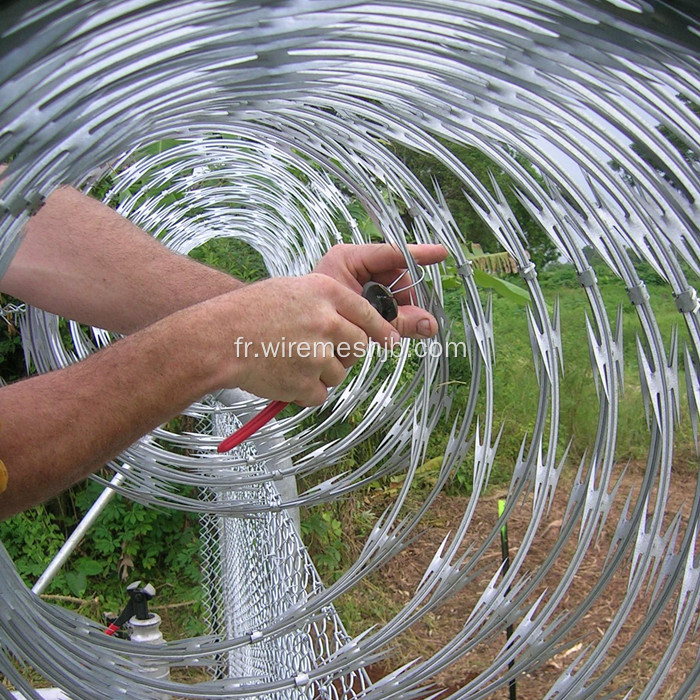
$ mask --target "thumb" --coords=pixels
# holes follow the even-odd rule
[[[427,311],[418,306],[399,306],[397,319],[394,323],[401,336],[412,338],[427,338],[435,336],[438,331],[438,324],[435,318]]]

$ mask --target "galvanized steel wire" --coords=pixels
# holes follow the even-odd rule
[[[650,0],[545,0],[437,2],[181,2],[14,3],[0,14],[0,162],[13,158],[0,191],[0,270],[6,269],[20,240],[22,225],[60,183],[87,187],[107,171],[115,175],[108,199],[119,198],[119,211],[183,254],[212,238],[233,235],[255,247],[272,275],[302,274],[343,235],[364,242],[347,193],[360,203],[386,239],[404,250],[407,240],[444,243],[453,257],[463,288],[462,313],[472,375],[467,404],[452,406],[448,358],[428,352],[409,380],[403,371],[412,348],[407,340],[389,373],[378,357],[368,356],[348,382],[332,392],[321,416],[309,408],[267,429],[285,438],[250,454],[216,455],[217,437],[207,432],[174,434],[160,428],[131,447],[111,466],[126,475],[120,490],[133,500],[225,517],[266,517],[287,507],[319,505],[399,470],[407,475],[392,507],[377,521],[358,560],[330,587],[313,586],[302,600],[242,632],[170,643],[157,652],[105,637],[93,622],[35,599],[25,588],[2,549],[0,630],[3,648],[76,697],[231,697],[338,692],[333,678],[363,679],[346,697],[415,698],[439,671],[514,622],[515,634],[490,665],[451,697],[488,698],[519,674],[545,664],[602,594],[614,572],[629,566],[629,588],[600,641],[587,647],[553,685],[548,697],[601,698],[660,618],[675,615],[675,631],[663,659],[637,696],[656,695],[682,643],[695,633],[699,570],[695,559],[700,491],[691,494],[687,517],[665,522],[664,511],[673,477],[673,437],[680,396],[698,434],[700,303],[683,270],[700,274],[697,161],[684,157],[656,128],[661,125],[695,149],[700,141],[700,119],[687,103],[700,104],[700,23],[690,3],[669,4]],[[463,520],[436,554],[418,589],[399,616],[351,641],[340,635],[337,649],[297,673],[267,679],[228,678],[184,686],[141,679],[131,662],[151,655],[175,664],[210,659],[287,635],[329,614],[335,599],[403,550],[455,468],[473,453],[473,492]],[[529,330],[539,389],[537,408],[513,469],[505,513],[483,540],[472,541],[469,528],[498,450],[500,426],[494,424],[494,333],[491,300],[484,304],[462,246],[468,233],[459,231],[438,188],[429,192],[390,150],[387,142],[428,153],[447,166],[499,243],[516,261],[530,297]],[[445,141],[476,147],[512,178],[521,201],[575,269],[589,304],[587,329],[600,413],[596,436],[580,465],[560,535],[543,566],[528,572],[528,552],[544,527],[566,458],[559,421],[563,359],[558,307],[549,308],[519,224],[494,179],[490,190],[444,146]],[[623,374],[621,325],[611,317],[583,247],[589,245],[624,283],[638,323],[640,379],[649,417],[649,444],[643,486],[624,509],[599,581],[575,610],[563,607],[579,566],[618,498],[616,445]],[[497,571],[458,635],[435,654],[369,685],[361,670],[391,648],[392,641],[472,580],[511,512],[529,490],[534,494],[528,528],[505,576]],[[28,353],[39,372],[65,366],[111,340],[107,332],[72,326],[72,346],[64,346],[55,317],[30,308],[21,328]],[[285,477],[316,475],[341,461],[352,447],[377,434],[380,444],[370,460],[285,501],[239,497]],[[647,262],[668,284],[688,340],[666,347],[633,255]],[[453,423],[436,486],[417,513],[401,510],[439,420]],[[442,322],[435,344],[445,343],[452,331],[443,312],[440,269],[434,268],[416,290],[417,302],[431,309]],[[655,593],[645,622],[613,659],[609,650],[645,584]],[[554,561],[572,541],[575,547],[564,576],[526,609]],[[187,412],[206,423],[251,405],[225,407],[206,397]],[[361,417],[346,438],[327,439],[328,430],[358,411]],[[5,653],[0,670],[16,686],[31,692]],[[692,697],[700,679],[698,664],[675,696]],[[672,185],[633,148],[635,139],[673,179]],[[239,496],[204,500],[188,494],[191,486]],[[149,154],[144,145],[175,138],[172,148]],[[529,159],[546,183],[522,165],[516,153]],[[614,160],[631,176],[625,180],[608,166]],[[678,354],[681,350],[685,388],[681,393]]]

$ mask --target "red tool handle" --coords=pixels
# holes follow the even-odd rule
[[[269,405],[220,443],[217,448],[218,453],[226,452],[241,444],[286,407],[289,402],[273,401]],[[362,296],[388,321],[394,320],[398,314],[398,306],[390,289],[374,281],[370,281],[363,286]]]
[[[218,445],[217,450],[220,453],[228,451],[239,445],[251,436],[258,430],[287,406],[289,402],[277,401],[272,401],[266,407]]]

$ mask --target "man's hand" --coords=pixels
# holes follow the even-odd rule
[[[332,247],[315,267],[314,271],[333,278],[354,292],[361,293],[363,285],[371,279],[387,286],[407,271],[403,252],[388,244],[347,245],[343,244]],[[401,336],[416,338],[432,337],[437,332],[438,326],[434,317],[422,308],[412,305],[413,298],[410,288],[395,295],[400,306],[398,317],[394,323]],[[447,250],[441,245],[417,244],[407,246],[410,253],[418,265],[432,264],[443,261],[447,256]],[[411,276],[405,273],[398,284],[399,289],[411,285]]]
[[[145,433],[174,416],[199,397],[227,386],[237,386],[260,396],[311,406],[325,401],[328,387],[339,385],[370,339],[389,346],[401,335],[429,337],[437,331],[437,322],[428,312],[410,305],[410,291],[396,294],[402,306],[393,328],[361,295],[362,285],[371,279],[388,285],[406,268],[402,254],[388,245],[336,246],[320,261],[315,274],[297,278],[277,278],[246,286],[227,275],[170,252],[113,211],[66,187],[53,194],[28,226],[27,235],[2,282],[4,290],[41,307],[86,323],[129,334],[126,338],[65,369],[17,382],[0,390],[0,453],[8,471],[7,489],[0,497],[0,519],[49,497],[88,475]],[[442,246],[419,245],[408,248],[418,264],[436,263],[447,257]],[[411,283],[406,275],[399,285]]]
[[[237,386],[257,395],[307,406],[321,404],[326,398],[328,388],[339,384],[345,379],[346,371],[365,351],[369,339],[387,347],[401,340],[399,334],[361,295],[325,275],[311,274],[302,277],[276,278],[256,283],[200,304],[199,313],[208,316],[214,350],[219,354],[221,369],[213,374],[220,383],[212,389],[224,386]]]

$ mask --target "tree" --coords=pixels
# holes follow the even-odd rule
[[[643,141],[635,138],[630,145],[631,149],[658,172],[672,187],[684,193],[687,198],[692,200],[692,196],[688,193],[675,176],[673,172],[669,170],[665,162]],[[700,157],[697,146],[692,145],[666,126],[659,123],[656,128],[674,147],[681,155],[684,160],[692,165],[700,162]],[[616,159],[609,163],[615,171],[621,174],[622,178],[630,185],[634,185],[635,181],[633,177]],[[678,93],[676,97],[684,103],[696,114],[700,115],[700,106],[684,95]]]
[[[467,241],[478,245],[486,254],[503,251],[498,241],[478,215],[464,195],[465,186],[446,165],[434,157],[395,144],[392,149],[429,191],[433,191],[433,178],[437,181],[455,221]],[[513,181],[506,173],[479,149],[445,142],[444,144],[477,178],[492,194],[491,174],[506,198],[527,239],[527,248],[533,262],[541,269],[558,258],[558,250],[521,203],[513,191]],[[519,154],[510,152],[539,182],[541,177],[527,160]]]

